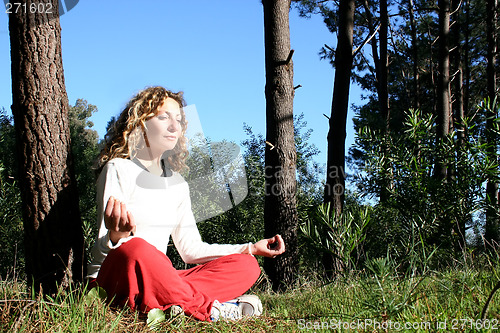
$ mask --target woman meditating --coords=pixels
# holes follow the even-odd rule
[[[161,87],[152,87],[144,90],[132,98],[106,136],[106,145],[101,154],[99,162],[100,173],[97,184],[98,221],[100,225],[98,237],[92,251],[93,260],[88,269],[90,279],[106,290],[108,297],[118,304],[145,312],[155,308],[165,310],[173,306],[188,315],[200,320],[239,319],[243,315],[260,315],[263,306],[255,295],[243,295],[255,282],[261,273],[254,255],[273,257],[285,252],[285,244],[279,235],[258,242],[238,245],[220,244],[208,244],[202,241],[192,212],[188,185],[179,172],[184,168],[187,155],[187,145],[185,135],[187,124],[183,108],[185,104],[181,93],[174,93]],[[176,270],[167,256],[167,248],[170,237],[184,262],[198,265],[188,270]]]

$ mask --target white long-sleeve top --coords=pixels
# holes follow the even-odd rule
[[[250,244],[231,245],[227,244],[209,244],[202,241],[191,208],[191,203],[188,184],[179,173],[175,172],[169,177],[162,177],[152,174],[139,165],[128,159],[115,158],[108,162],[103,169],[97,181],[97,208],[100,227],[96,242],[92,250],[93,260],[88,267],[88,278],[96,278],[102,263],[111,249],[116,248],[134,237],[142,238],[166,255],[170,236],[184,262],[197,264],[207,262],[225,255],[237,253],[250,253]],[[121,239],[117,244],[113,245],[109,238],[109,234],[104,222],[104,211],[110,195],[125,203],[128,211],[132,212],[136,225],[136,230],[133,236]]]

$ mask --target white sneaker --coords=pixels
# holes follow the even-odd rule
[[[176,317],[184,314],[184,312],[181,306],[177,305],[173,305],[166,309],[168,310],[164,311],[169,314],[170,318]]]
[[[262,304],[260,300],[257,296],[253,295],[243,295],[235,299],[222,303],[217,300],[213,302],[211,313],[211,320],[216,321],[220,319],[234,320],[238,320],[245,316],[258,316],[262,314],[263,309]]]

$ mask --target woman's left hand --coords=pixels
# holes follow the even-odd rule
[[[258,255],[267,257],[271,257],[273,258],[285,252],[285,243],[280,235],[275,235],[274,237],[266,239],[261,240],[254,244],[252,244],[252,255]]]

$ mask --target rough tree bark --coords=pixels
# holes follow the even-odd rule
[[[70,151],[70,136],[68,114],[68,100],[65,88],[61,51],[61,32],[58,13],[58,0],[51,0],[52,13],[42,12],[19,11],[9,14],[13,102],[12,107],[16,135],[21,193],[23,206],[23,219],[25,234],[25,251],[28,285],[38,291],[42,288],[45,293],[53,293],[58,286],[66,286],[73,280],[82,280],[84,272],[84,246],[77,192]],[[37,1],[23,1],[28,9]]]
[[[265,231],[266,237],[270,237],[278,233],[282,235],[287,247],[286,253],[274,259],[265,257],[264,268],[270,279],[274,290],[286,289],[295,280],[298,268],[297,230],[298,218],[296,206],[296,153],[294,139],[293,114],[293,101],[294,95],[292,53],[290,46],[289,18],[290,0],[263,0],[264,18],[266,85],[265,89],[266,101],[266,138],[267,144],[265,154],[266,195],[264,211]]]

